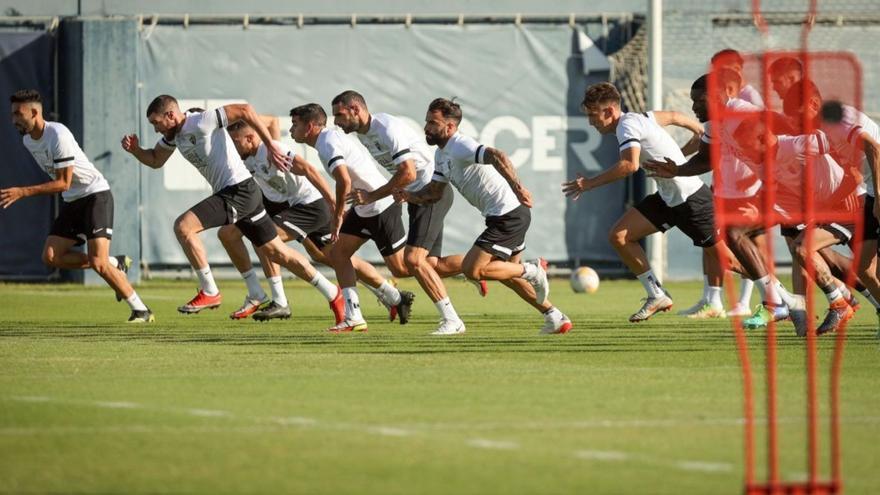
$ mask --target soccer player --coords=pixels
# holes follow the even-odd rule
[[[303,256],[284,244],[278,236],[274,224],[263,206],[260,189],[244,164],[225,128],[232,122],[242,120],[255,129],[266,147],[267,161],[277,168],[284,169],[290,167],[290,158],[276,145],[260,117],[249,104],[231,104],[198,113],[182,113],[175,97],[160,94],[149,104],[146,114],[155,131],[162,135],[156,145],[149,149],[140,148],[136,134],[124,136],[121,143],[123,148],[144,164],[155,169],[162,167],[176,148],[203,175],[212,187],[214,193],[179,216],[174,223],[175,234],[198,277],[200,286],[196,296],[177,310],[188,315],[221,305],[222,298],[211,271],[199,233],[210,228],[233,224],[251,241],[257,251],[306,280],[310,280],[314,269]]]
[[[395,192],[395,198],[413,204],[429,204],[442,199],[448,183],[452,183],[467,200],[483,214],[487,228],[478,238],[464,258],[462,271],[470,280],[497,280],[514,290],[520,297],[541,312],[545,321],[540,333],[565,333],[572,328],[571,321],[547,299],[549,290],[547,276],[540,260],[520,263],[521,255],[525,247],[525,238],[531,219],[530,209],[532,205],[531,194],[520,182],[507,155],[500,150],[482,145],[473,139],[458,132],[462,114],[460,106],[453,101],[438,97],[430,103],[426,114],[425,135],[428,144],[438,146],[435,156],[435,168],[432,180],[426,187],[414,192],[402,189]],[[433,334],[442,335],[461,333],[466,329],[440,328]]]
[[[372,192],[387,182],[366,150],[356,141],[340,131],[326,128],[327,116],[322,107],[314,102],[293,108],[290,112],[292,125],[290,132],[296,142],[308,144],[317,150],[321,162],[336,181],[335,207],[331,223],[331,242],[333,246],[329,253],[330,261],[336,272],[338,282],[342,288],[345,315],[344,320],[328,330],[332,332],[366,331],[368,327],[361,311],[356,285],[357,271],[354,262],[366,263],[353,255],[368,239],[373,241],[394,276],[408,276],[402,251],[406,236],[403,226],[401,205],[387,196],[372,202],[356,204],[346,212],[345,205],[353,187]],[[414,293],[398,290],[384,279],[377,287],[372,284],[382,303],[390,309],[392,321],[397,315],[401,324],[408,322],[414,297]],[[368,273],[362,266],[361,273]]]
[[[711,59],[712,68],[721,69],[729,69],[737,73],[744,82],[736,96],[737,98],[760,108],[764,108],[764,103],[759,91],[750,84],[745,81],[742,74],[743,70],[744,60],[742,56],[738,51],[731,49],[723,49],[714,54]]]
[[[55,180],[35,185],[0,189],[0,205],[5,209],[20,199],[37,195],[50,195],[61,193],[63,201],[45,243],[42,258],[47,265],[68,270],[92,268],[116,292],[117,300],[125,299],[131,310],[128,322],[135,323],[153,322],[155,318],[152,312],[141,300],[129,283],[125,273],[132,260],[126,256],[109,257],[113,226],[113,199],[108,182],[86,156],[67,127],[60,123],[44,120],[41,95],[35,89],[18,90],[10,97],[13,125],[23,137],[23,143],[35,160]],[[71,249],[84,243],[87,247],[87,254]]]
[[[398,118],[384,113],[370,114],[363,96],[348,89],[331,100],[335,124],[347,133],[354,133],[378,163],[393,175],[384,185],[372,190],[355,189],[350,193],[355,205],[369,204],[392,195],[393,191],[400,189],[414,192],[426,186],[431,180],[434,168],[433,157],[423,137]],[[444,218],[452,205],[454,193],[447,189],[439,201],[429,204],[408,204],[409,226],[404,256],[408,272],[414,276],[435,305],[441,318],[437,331],[441,333],[453,333],[464,330],[464,324],[451,303],[441,277],[441,272],[447,276],[461,272],[461,256],[441,257]]]
[[[648,196],[635,206],[626,211],[611,230],[609,240],[624,262],[643,284],[647,297],[642,307],[628,319],[632,322],[645,321],[657,312],[671,310],[673,302],[654,274],[639,241],[649,235],[676,226],[709,255],[710,279],[719,287],[721,276],[716,231],[714,224],[713,197],[708,187],[698,177],[676,177],[671,179],[657,178],[658,192]],[[592,85],[586,91],[581,106],[591,125],[602,134],[616,134],[621,157],[615,165],[598,175],[588,178],[580,175],[575,179],[564,183],[562,189],[564,194],[576,200],[583,192],[622,179],[638,170],[641,152],[657,161],[668,157],[678,165],[686,161],[675,141],[657,122],[669,118],[654,112],[640,113],[621,113],[620,94],[612,84],[606,82]],[[695,134],[702,132],[702,126],[692,119],[680,115],[670,120],[674,124],[688,129]]]
[[[288,170],[281,170],[269,162],[266,146],[254,129],[241,120],[228,125],[227,130],[239,155],[259,186],[263,196],[263,204],[276,226],[277,233],[284,243],[294,239],[303,244],[309,252],[319,254],[329,237],[331,212],[327,200],[333,199],[326,181],[311,165],[280,141],[274,142],[291,160]],[[260,285],[243,242],[241,231],[233,224],[222,226],[218,231],[218,236],[246,283],[249,291],[241,308],[229,316],[234,319],[241,319],[253,315],[254,320],[263,321],[279,318],[284,319],[289,318],[291,313],[284,290],[279,266],[268,259],[262,253],[258,255],[272,293],[271,301]],[[306,265],[306,279],[328,300],[338,323],[343,319],[344,312],[341,290],[310,265]]]
[[[798,59],[789,56],[785,56],[777,59],[772,62],[769,68],[770,78],[772,88],[780,99],[784,99],[788,90],[795,84],[803,79],[803,67],[801,63]]]

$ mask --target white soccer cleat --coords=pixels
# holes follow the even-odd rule
[[[539,333],[541,334],[564,334],[571,330],[573,325],[569,318],[560,312],[558,318],[551,315],[545,315],[544,318],[545,322]]]
[[[676,313],[681,316],[688,316],[697,313],[709,302],[705,299],[700,299],[697,303],[690,307],[679,311]]]
[[[664,290],[664,294],[660,296],[650,297],[643,299],[644,303],[640,309],[637,312],[630,316],[629,321],[632,323],[636,323],[648,320],[650,317],[659,312],[665,312],[671,310],[673,302],[670,296]]]
[[[746,317],[751,316],[752,312],[750,308],[746,305],[740,304],[742,303],[738,303],[726,312],[729,317]]]
[[[547,263],[543,258],[539,258],[524,262],[524,265],[531,265],[535,267],[535,275],[528,277],[524,277],[536,291],[536,300],[537,304],[544,304],[549,296],[550,288],[549,282],[546,271]]]
[[[687,315],[687,318],[694,319],[706,319],[725,318],[728,316],[722,306],[714,306],[706,302],[697,312]]]
[[[437,329],[430,335],[452,335],[464,333],[466,332],[465,326],[462,320],[454,320],[442,319]]]

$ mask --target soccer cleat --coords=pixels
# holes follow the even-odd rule
[[[415,297],[414,293],[404,290],[400,290],[401,301],[397,305],[393,307],[393,314],[390,308],[389,313],[392,321],[394,320],[394,316],[398,316],[400,325],[404,325],[408,323],[411,314],[412,306]]]
[[[533,265],[536,269],[536,276],[525,278],[535,290],[536,294],[536,304],[544,304],[549,296],[550,288],[546,270],[548,265],[545,259],[540,258],[539,258],[525,262],[524,264]]]
[[[860,304],[860,303],[855,294],[851,293],[849,298],[846,298],[846,301],[853,310],[854,312],[859,310]]]
[[[757,306],[754,314],[743,322],[744,327],[750,329],[755,329],[765,327],[772,321],[776,322],[789,318],[790,313],[788,307],[784,305],[771,306],[764,303]]]
[[[671,310],[673,302],[669,294],[664,291],[664,295],[657,297],[650,297],[642,299],[645,303],[642,306],[639,311],[630,316],[629,321],[632,323],[636,323],[648,320],[652,316],[658,312],[665,312]]]
[[[346,319],[341,322],[327,329],[329,332],[334,333],[357,332],[366,332],[368,329],[367,324],[364,320],[356,321]]]
[[[329,306],[334,315],[336,325],[341,322],[345,319],[345,304],[344,300],[342,296],[342,292],[341,288],[337,286],[338,290],[337,296],[331,301],[329,301]]]
[[[178,307],[178,312],[185,314],[194,314],[199,312],[204,309],[215,309],[221,305],[222,297],[220,293],[213,295],[207,295],[201,290],[199,290],[196,296],[183,306]]]
[[[807,335],[808,327],[808,318],[804,296],[798,295],[794,295],[795,299],[795,303],[789,306],[789,317],[795,328],[796,336],[804,337]]]
[[[705,299],[700,299],[697,303],[690,307],[686,309],[681,310],[677,312],[677,315],[684,316],[689,316],[693,314],[698,313],[709,302]]]
[[[289,306],[279,306],[276,302],[272,301],[268,306],[254,313],[252,317],[254,320],[263,322],[275,319],[289,319],[291,316],[291,311]]]
[[[155,318],[151,310],[147,309],[145,310],[132,310],[131,314],[127,322],[130,323],[147,323],[154,322]]]
[[[543,326],[540,330],[540,334],[564,334],[572,329],[573,325],[569,318],[560,312],[561,317],[555,318],[550,315],[544,315],[544,319],[545,321]]]
[[[486,280],[474,280],[466,279],[476,287],[479,293],[483,297],[487,297],[489,289]]]
[[[728,317],[725,311],[722,307],[717,307],[710,304],[706,303],[697,312],[687,315],[688,318],[693,319],[701,319],[724,318]]]
[[[271,299],[265,294],[263,300],[256,299],[246,296],[242,306],[237,310],[230,314],[230,319],[237,320],[244,319],[250,316],[259,310],[264,308],[271,303]]]
[[[459,319],[455,320],[444,319],[440,320],[438,328],[430,335],[452,335],[464,333],[466,330],[463,321]]]
[[[821,335],[827,333],[835,331],[843,324],[853,317],[855,312],[845,299],[840,299],[830,304],[826,317],[816,330],[817,335]]]
[[[732,317],[743,317],[750,316],[752,313],[750,309],[747,304],[737,303],[734,307],[726,311],[727,316]]]

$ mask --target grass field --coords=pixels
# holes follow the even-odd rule
[[[114,303],[109,289],[71,286],[0,285],[0,493],[133,493],[486,494],[490,493],[667,494],[740,493],[742,476],[742,396],[738,362],[728,321],[696,322],[667,314],[635,327],[625,321],[643,295],[637,281],[605,282],[597,295],[573,295],[564,280],[554,280],[552,300],[576,322],[572,334],[539,337],[540,317],[497,283],[484,301],[469,284],[454,279],[448,283],[452,298],[469,327],[465,335],[443,338],[428,336],[436,321],[434,308],[410,280],[402,284],[418,293],[412,323],[404,327],[384,321],[384,310],[362,295],[370,332],[356,335],[330,335],[323,331],[331,322],[326,302],[306,283],[286,283],[296,316],[288,322],[232,322],[227,316],[245,294],[242,282],[223,281],[225,303],[221,310],[185,317],[174,309],[194,294],[193,282],[151,282],[138,290],[159,320],[151,326],[126,326],[127,307]],[[865,307],[850,326],[842,384],[843,450],[847,494],[876,494],[880,483],[877,460],[880,437],[880,381],[876,315]],[[804,478],[804,346],[787,324],[781,327],[780,352],[782,474],[788,479]],[[681,307],[694,302],[700,289],[697,284],[672,284],[668,287]],[[822,365],[830,360],[831,338],[820,342]],[[758,338],[752,343],[755,366],[763,362]]]

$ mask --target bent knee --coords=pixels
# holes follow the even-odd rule
[[[627,232],[624,230],[613,230],[609,233],[608,240],[611,245],[615,247],[621,247],[627,244]]]

